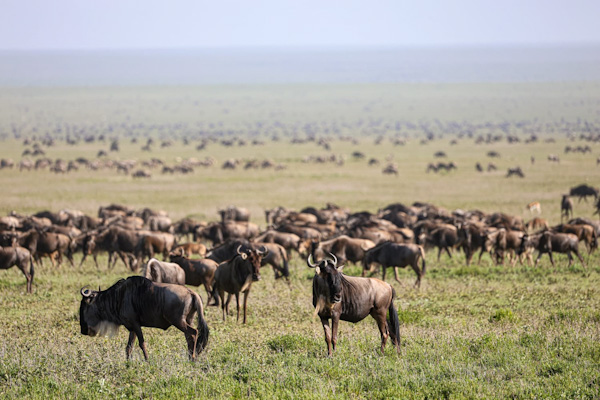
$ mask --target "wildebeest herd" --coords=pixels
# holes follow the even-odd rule
[[[580,184],[563,197],[561,209],[568,222],[551,227],[539,216],[526,222],[520,217],[499,212],[487,213],[477,210],[448,210],[430,203],[390,204],[373,213],[364,211],[358,213],[331,203],[322,208],[309,207],[299,210],[276,207],[265,211],[266,229],[251,221],[248,209],[232,206],[220,209],[218,221],[200,221],[188,218],[173,222],[166,212],[147,208],[137,209],[117,204],[100,207],[95,217],[80,211],[65,209],[58,212],[42,211],[29,216],[13,212],[0,218],[0,269],[18,266],[26,277],[28,294],[32,292],[35,265],[41,266],[46,258],[60,267],[64,257],[75,268],[74,255],[81,252],[81,265],[90,255],[98,268],[97,254],[108,254],[108,268],[113,268],[120,259],[129,271],[136,272],[141,268],[141,275],[121,280],[107,290],[82,289],[80,312],[81,333],[92,336],[106,334],[123,324],[130,332],[126,353],[129,359],[136,336],[146,360],[148,356],[141,329],[145,326],[166,329],[173,325],[185,334],[190,359],[194,360],[207,344],[209,331],[204,316],[204,304],[198,293],[184,286],[204,286],[207,294],[206,305],[221,306],[223,321],[227,317],[230,300],[235,296],[238,321],[242,310],[242,322],[247,322],[247,301],[253,283],[260,280],[260,266],[271,265],[276,278],[290,282],[290,258],[297,255],[316,271],[313,280],[313,305],[322,322],[329,355],[335,350],[339,319],[356,323],[371,314],[380,329],[382,352],[388,337],[399,350],[400,336],[398,317],[393,301],[397,292],[385,280],[387,267],[393,267],[396,281],[401,284],[397,269],[411,266],[416,276],[415,287],[420,287],[426,271],[426,252],[436,248],[438,262],[442,256],[455,257],[457,252],[463,252],[468,266],[478,251],[478,262],[487,253],[496,264],[523,262],[533,263],[533,254],[537,250],[536,266],[544,253],[554,266],[554,253],[565,253],[572,265],[572,253],[586,266],[579,248],[582,242],[589,254],[597,249],[600,222],[584,218],[571,218],[573,205],[569,196],[593,196],[598,203],[598,189]],[[349,263],[362,266],[362,278],[342,274],[342,267]],[[382,270],[382,280],[365,276],[376,272],[378,265]],[[526,207],[542,212],[538,202],[532,202]]]

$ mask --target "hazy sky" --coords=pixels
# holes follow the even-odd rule
[[[395,0],[151,0],[0,0],[0,49],[104,49],[275,46],[422,46],[512,44],[600,44],[600,0]]]

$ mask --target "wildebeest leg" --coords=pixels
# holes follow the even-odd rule
[[[551,262],[551,264],[554,268],[555,266],[553,259],[552,253],[551,250],[548,254]]]
[[[97,259],[97,254],[95,253],[92,254],[93,258],[96,268],[99,269],[99,267]]]
[[[577,249],[574,251],[577,256],[584,267],[587,268],[587,267],[586,263],[585,263],[583,258]]]
[[[87,257],[87,255],[88,254],[84,253],[78,268],[82,268],[80,267],[82,266],[84,262]]]
[[[326,317],[321,317],[321,321],[323,326],[326,344],[327,344],[328,352],[328,356],[332,357],[332,346],[331,329],[329,325],[329,321]]]
[[[237,293],[235,293],[236,306],[237,316],[236,318],[236,322],[239,322],[240,309],[239,298],[239,292]]]
[[[224,290],[220,289],[219,290],[219,295],[221,302],[223,321],[225,321],[226,315],[228,312],[229,303],[231,298],[231,294],[228,293],[227,301],[226,299],[225,301]]]
[[[135,330],[135,335],[137,336],[138,340],[139,347],[140,347],[144,355],[145,360],[148,361],[148,355],[144,339],[142,332],[141,327],[136,327]]]
[[[439,263],[441,255],[443,248],[441,247],[439,247],[437,260]]]
[[[398,266],[394,266],[394,273],[395,279],[402,287],[403,285],[399,278],[398,270],[399,270]],[[418,268],[417,266],[417,270],[414,271],[417,271],[417,275],[419,275]],[[414,265],[413,268],[414,270]]]
[[[126,359],[128,360],[130,359],[133,347],[133,345],[135,338],[135,332],[131,331],[130,330],[129,336],[128,343],[126,347]]]
[[[248,299],[250,289],[249,289],[244,292],[243,307],[243,324],[246,324],[247,308],[247,297]]]
[[[445,247],[445,250],[449,257],[452,258],[452,255],[448,247]]]
[[[384,354],[384,350],[387,339],[389,335],[388,327],[386,319],[387,309],[383,309],[383,310],[374,308],[372,312],[371,311],[371,315],[376,321],[380,332],[381,340],[381,353]]]
[[[338,329],[339,325],[340,315],[339,313],[334,313],[332,316],[332,336],[331,338],[332,348],[334,352],[336,350],[337,342],[337,337]]]
[[[573,263],[573,258],[570,251],[569,252],[568,250],[567,255],[569,259],[568,268],[570,268]]]
[[[172,322],[175,327],[184,333],[187,342],[188,348],[188,356],[191,361],[195,361],[196,351],[196,347],[198,336],[198,330],[192,327],[191,324],[192,321],[188,321],[184,319]]]
[[[385,283],[385,278],[386,274],[387,266],[386,266],[382,264],[382,279]]]
[[[543,253],[541,252],[539,252],[537,257],[535,263],[534,267],[537,267],[540,259],[541,259]]]
[[[414,270],[417,275],[417,279],[415,282],[414,286],[416,287],[420,287],[421,279],[421,271],[419,268],[418,264],[418,260],[416,258],[411,266],[413,270]],[[396,280],[398,280],[397,274],[396,276]],[[397,270],[395,267],[395,272],[397,272]]]
[[[71,267],[75,268],[74,267],[74,261],[72,255],[73,254],[67,253],[66,256],[71,265]]]
[[[481,259],[483,254],[485,250],[485,247],[482,247],[480,252],[479,255],[478,261],[478,265],[480,265]]]

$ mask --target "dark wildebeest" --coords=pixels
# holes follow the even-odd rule
[[[17,266],[25,276],[27,281],[27,292],[32,294],[32,284],[34,276],[34,269],[33,260],[28,249],[21,247],[0,247],[0,269],[8,269],[13,266]]]
[[[382,280],[385,281],[386,268],[390,267],[394,267],[395,280],[401,283],[398,276],[398,267],[403,268],[410,265],[418,276],[414,286],[419,287],[426,270],[425,255],[423,247],[415,244],[400,244],[389,242],[384,242],[367,251],[363,259],[363,278],[373,262],[377,263],[382,266]],[[418,267],[418,262],[421,258],[421,268]]]
[[[573,259],[571,252],[575,253],[585,268],[586,265],[578,250],[579,241],[576,235],[569,233],[557,233],[550,231],[544,232],[524,237],[521,245],[523,249],[527,247],[536,249],[539,253],[534,265],[537,266],[542,254],[547,253],[549,256],[552,266],[555,267],[552,254],[553,252],[566,253],[569,259],[569,267],[573,264]]]
[[[96,247],[106,250],[109,254],[108,261],[108,268],[114,267],[117,260],[117,256],[119,256],[127,268],[131,269],[133,271],[137,269],[138,264],[136,261],[135,265],[130,264],[128,254],[135,254],[138,249],[138,244],[140,241],[140,236],[139,232],[115,226],[111,226],[111,227],[93,236],[91,240]]]
[[[81,290],[82,298],[80,306],[80,325],[82,334],[92,336],[110,333],[122,325],[130,332],[126,352],[127,360],[131,355],[134,341],[137,335],[139,345],[143,352],[144,358],[148,361],[148,355],[141,327],[152,327],[167,330],[171,325],[182,331],[185,335],[188,347],[189,358],[194,362],[198,355],[207,345],[209,334],[209,330],[204,318],[203,304],[199,295],[184,286],[164,283],[154,283],[146,278],[137,276],[133,276],[126,279],[121,279],[110,288],[103,291]],[[198,318],[197,330],[191,324],[195,314]]]
[[[170,261],[178,265],[185,272],[185,284],[193,286],[198,286],[203,285],[208,294],[207,301],[207,305],[210,305],[210,300],[212,296],[218,306],[218,300],[213,293],[213,286],[215,273],[219,264],[212,259],[193,260],[186,258],[182,254],[172,253],[170,255]]]
[[[598,247],[597,235],[594,227],[590,225],[586,224],[561,224],[553,227],[552,228],[553,231],[563,233],[571,233],[577,236],[578,240],[585,243],[587,249],[589,254]]]
[[[240,250],[242,246],[238,246],[236,256],[231,259],[220,264],[215,274],[215,286],[219,295],[221,303],[223,318],[225,320],[232,294],[236,297],[237,320],[239,321],[240,306],[239,305],[239,296],[240,292],[244,294],[243,305],[243,323],[246,323],[247,300],[252,282],[260,280],[260,270],[262,258],[267,254],[267,251],[249,249],[243,252]],[[226,301],[225,299],[225,292],[229,293]]]
[[[442,251],[446,251],[450,258],[452,258],[451,250],[461,245],[462,241],[457,232],[457,228],[455,226],[447,224],[443,224],[429,232],[426,238],[425,243],[438,248],[438,262],[440,259]]]
[[[185,272],[178,264],[168,262],[160,261],[152,257],[143,267],[141,275],[150,280],[157,283],[169,283],[182,285],[186,285]]]
[[[479,249],[480,251],[478,259],[478,263],[480,263],[482,256],[485,251],[489,251],[489,247],[487,245],[488,231],[484,228],[486,227],[476,223],[464,223],[458,228],[457,233],[459,240],[462,244],[462,247],[465,253],[466,265],[469,266],[476,251]]]
[[[585,184],[582,184],[577,186],[570,189],[569,196],[577,196],[579,201],[583,198],[586,202],[588,196],[593,196],[597,200],[600,194],[598,189]]]
[[[516,167],[514,168],[508,168],[506,176],[507,178],[512,176],[514,175],[519,177],[524,178],[525,176],[521,168],[520,167]]]
[[[221,217],[221,221],[223,224],[226,220],[241,221],[248,222],[250,219],[250,212],[245,208],[233,206],[229,206],[224,209],[218,211]]]
[[[395,292],[391,285],[378,279],[372,278],[345,276],[342,272],[343,266],[338,266],[336,256],[331,254],[332,259],[325,259],[316,264],[311,263],[311,255],[307,258],[307,263],[310,268],[315,268],[315,274],[313,278],[313,305],[321,320],[328,349],[328,355],[331,356],[336,347],[338,327],[340,319],[349,322],[356,323],[371,315],[377,322],[381,337],[381,352],[383,353],[388,336],[391,337],[392,343],[399,353],[400,337],[398,315],[393,303]],[[330,328],[328,319],[333,320]],[[389,311],[389,315],[386,322],[386,315]]]
[[[282,277],[289,278],[289,269],[287,253],[283,247],[275,243],[260,243],[252,242],[242,239],[235,240],[229,240],[222,244],[212,249],[208,253],[206,257],[220,263],[232,259],[237,255],[239,246],[241,246],[241,251],[245,252],[250,249],[262,249],[266,248],[268,251],[261,260],[261,267],[267,264],[271,265],[275,274],[275,280]]]
[[[521,259],[522,251],[522,243],[526,235],[525,232],[517,230],[509,230],[501,228],[493,235],[488,236],[492,242],[492,251],[498,264],[503,264],[506,253],[509,253],[509,261],[512,255],[513,256],[512,265],[516,264],[517,259],[522,263]]]
[[[561,222],[563,218],[569,219],[573,214],[573,203],[571,199],[570,199],[568,195],[564,195],[562,196],[561,205]]]

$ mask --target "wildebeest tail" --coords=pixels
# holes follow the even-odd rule
[[[397,348],[399,352],[400,341],[399,320],[397,311],[394,306],[394,299],[396,295],[394,290],[392,287],[392,299],[388,311],[388,327],[390,336],[391,336],[392,342]]]
[[[209,330],[208,326],[204,317],[204,311],[202,301],[200,297],[197,294],[194,298],[194,305],[197,312],[198,324],[197,328],[198,330],[198,337],[196,345],[196,354],[200,353],[207,346],[209,335]]]
[[[426,269],[426,265],[425,254],[424,250],[422,246],[419,246],[419,249],[422,261],[421,272],[420,276],[422,277],[425,275]]]

